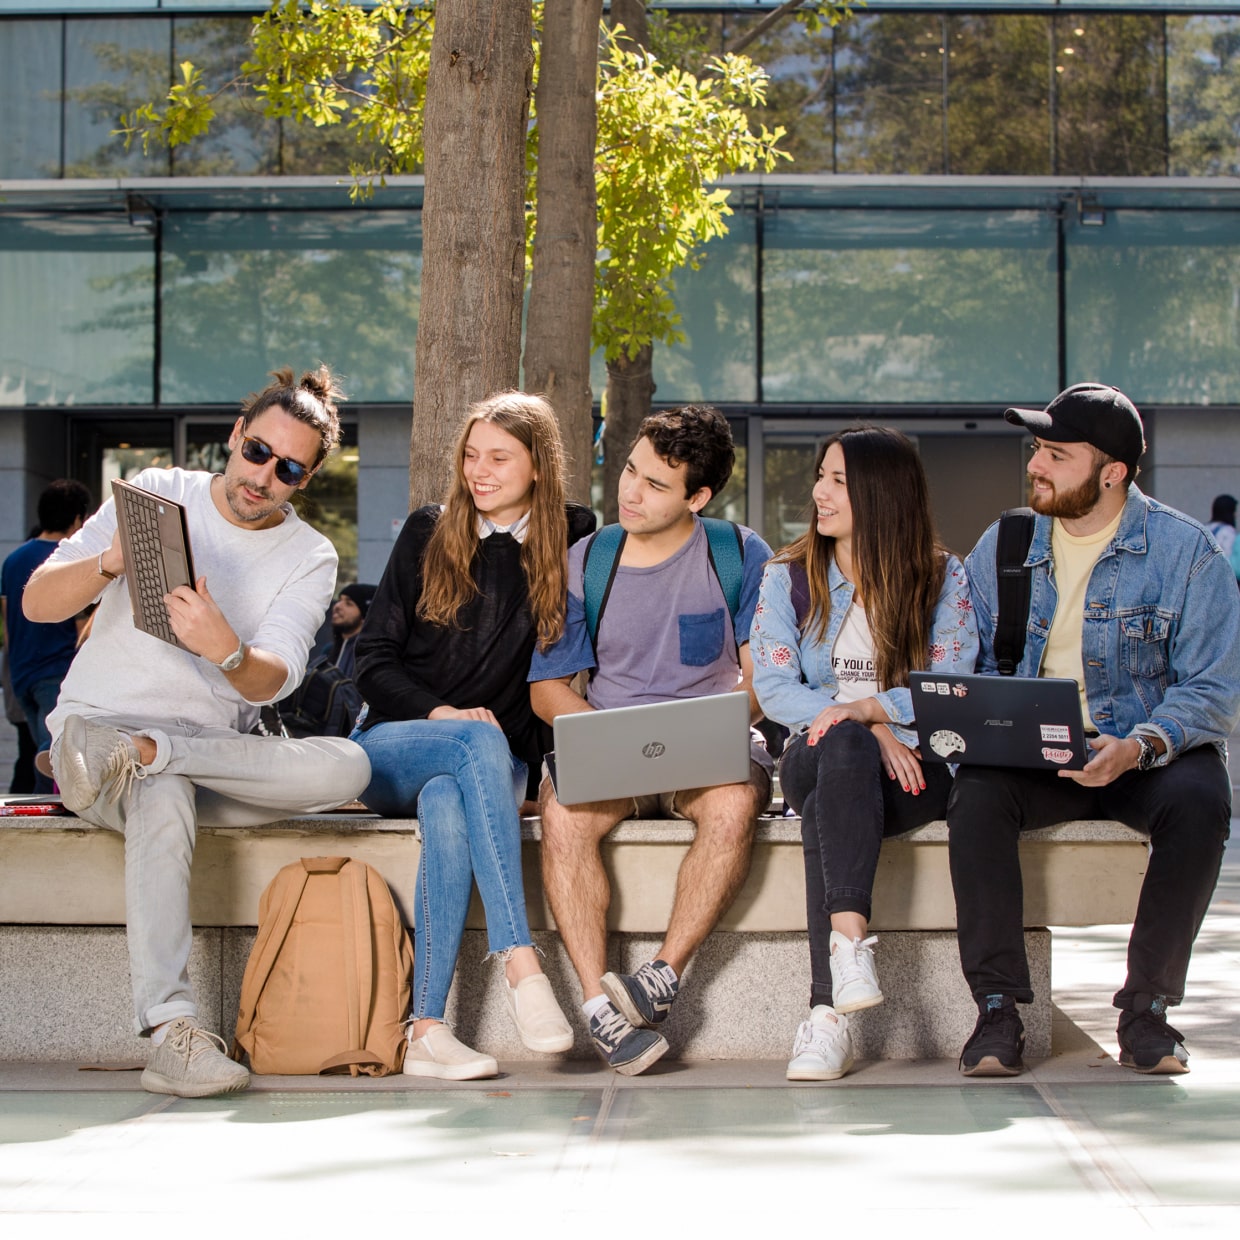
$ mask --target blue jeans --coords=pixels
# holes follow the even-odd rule
[[[53,710],[58,699],[62,677],[57,676],[39,680],[28,686],[26,690],[17,696],[35,743],[36,753],[50,749],[51,738],[46,725],[46,718]],[[53,792],[53,781],[36,770],[34,791],[38,794]]]
[[[370,758],[372,778],[361,799],[370,808],[386,817],[417,817],[422,841],[415,899],[415,961],[411,1018],[443,1019],[461,942],[474,880],[486,911],[489,948],[492,953],[532,943],[525,910],[518,808],[526,792],[526,765],[512,755],[502,730],[487,722],[424,719],[381,723],[352,735]]]

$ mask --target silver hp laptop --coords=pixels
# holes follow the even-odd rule
[[[1081,769],[1089,757],[1077,683],[1071,679],[911,673],[910,688],[923,761],[1045,769]]]
[[[181,646],[171,629],[163,596],[180,585],[194,586],[195,579],[184,507],[177,502],[121,480],[113,480],[112,485],[126,576],[135,626],[144,631],[173,645]]]
[[[750,757],[749,694],[739,691],[690,699],[558,716],[554,724],[555,751],[547,756],[547,766],[558,801],[567,805],[748,781]]]

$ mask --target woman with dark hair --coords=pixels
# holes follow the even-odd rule
[[[971,672],[977,652],[977,635],[962,564],[936,540],[924,471],[913,443],[892,429],[861,426],[828,438],[817,455],[812,517],[806,533],[779,553],[766,568],[751,634],[755,692],[767,716],[794,733],[780,763],[781,788],[788,803],[801,814],[812,978],[810,1015],[798,1028],[787,1076],[791,1080],[832,1080],[849,1071],[854,1057],[846,1014],[882,1003],[872,951],[877,939],[868,936],[872,888],[882,839],[944,816],[951,777],[947,766],[921,763],[908,680],[911,671],[929,669],[947,674]]]
[[[402,529],[357,641],[356,681],[369,707],[354,737],[370,758],[373,777],[361,800],[385,817],[417,817],[423,839],[415,899],[415,966],[405,1074],[458,1080],[497,1075],[497,1061],[460,1043],[443,1022],[474,881],[486,912],[490,953],[504,960],[506,997],[521,1040],[531,1050],[553,1052],[569,1050],[573,1037],[542,972],[528,926],[522,881],[519,807],[528,794],[528,774],[540,770],[539,725],[530,708],[527,676],[533,649],[553,644],[564,630],[568,544],[594,530],[594,514],[563,499],[563,453],[554,411],[543,398],[510,391],[471,407],[456,442],[454,475],[445,502],[413,511]]]

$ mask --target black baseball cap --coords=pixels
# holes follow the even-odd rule
[[[1015,425],[1020,425],[1041,439],[1061,443],[1088,443],[1127,466],[1130,481],[1134,476],[1138,462],[1145,450],[1143,426],[1139,413],[1130,400],[1116,388],[1098,383],[1080,383],[1070,387],[1056,396],[1044,410],[1010,408],[1005,411],[1005,419]]]

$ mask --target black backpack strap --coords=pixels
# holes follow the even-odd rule
[[[994,649],[1000,675],[1013,676],[1022,658],[1026,639],[1031,598],[1032,569],[1025,564],[1034,533],[1035,515],[1030,507],[1006,510],[1000,517],[996,550],[996,562],[998,590]]]
[[[797,628],[802,629],[809,614],[811,605],[808,575],[804,564],[798,560],[787,561],[790,583],[790,592]]]

